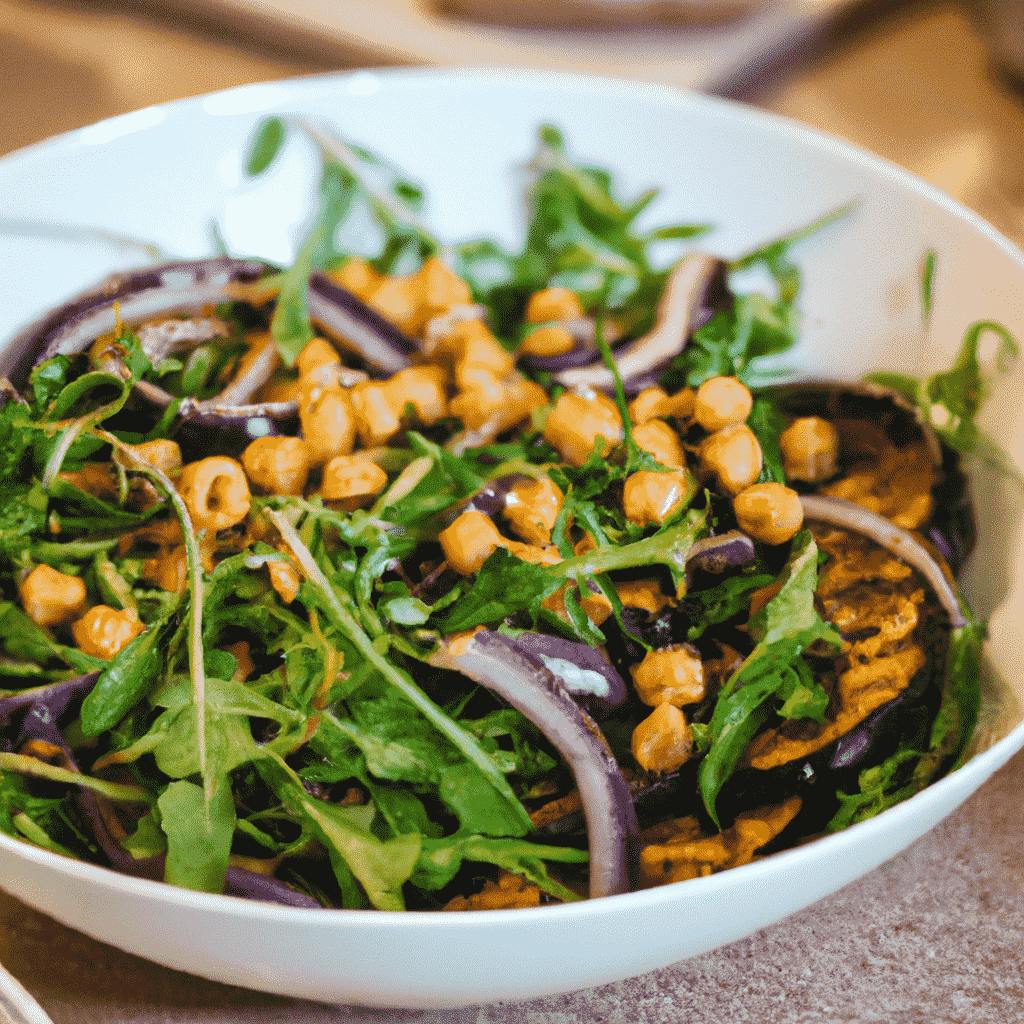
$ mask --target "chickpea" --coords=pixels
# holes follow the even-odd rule
[[[255,670],[255,664],[252,658],[250,646],[247,641],[241,640],[232,644],[226,645],[224,649],[234,657],[236,662],[236,669],[233,677],[234,681],[243,682],[249,678]]]
[[[423,306],[424,320],[446,312],[455,306],[469,304],[472,298],[469,285],[439,258],[432,257],[425,262],[416,276],[420,287]]]
[[[514,374],[502,382],[483,371],[479,385],[469,388],[453,398],[449,408],[451,414],[462,421],[467,430],[480,430],[489,424],[495,435],[530,416],[533,410],[547,403],[547,396],[540,386],[519,374]]]
[[[835,426],[827,420],[814,416],[796,418],[780,437],[780,445],[786,476],[791,479],[813,483],[824,481],[835,475],[839,453],[839,435]]]
[[[613,610],[610,600],[599,590],[591,590],[588,585],[578,590],[578,604],[593,624],[599,627],[609,618]],[[541,602],[543,608],[568,622],[569,616],[565,603],[567,591],[575,584],[565,583]]]
[[[301,401],[304,386],[307,382],[283,372],[279,372],[256,393],[254,400],[259,403],[273,403],[280,402]]]
[[[105,660],[112,659],[146,629],[134,611],[126,610],[121,611],[105,605],[96,605],[89,609],[84,616],[73,623],[71,629],[76,643],[83,652]]]
[[[334,456],[349,454],[355,448],[356,418],[351,394],[343,388],[317,387],[303,391],[299,406],[301,428],[307,447],[307,456],[312,466],[321,466]]]
[[[574,555],[580,555],[585,554],[597,548],[597,544],[593,538],[589,533],[584,533],[584,536],[574,545],[573,550]]]
[[[355,385],[349,393],[354,414],[356,429],[363,447],[374,447],[384,444],[392,438],[401,430],[400,409],[396,407],[387,385],[379,382],[366,382]]]
[[[452,524],[440,533],[438,538],[447,560],[453,569],[462,575],[471,575],[477,572],[498,547],[503,545],[503,539],[491,519],[480,511],[468,510],[457,517]]]
[[[184,589],[187,578],[187,563],[184,546],[178,545],[163,551],[143,563],[143,577],[153,582],[162,589],[170,593],[179,593]]]
[[[561,490],[548,476],[533,480],[524,480],[516,484],[507,495],[503,516],[516,534],[528,542],[541,545],[550,543],[552,531],[564,501],[564,496]]]
[[[196,528],[214,532],[234,526],[246,518],[250,510],[251,500],[247,479],[241,465],[234,459],[223,456],[213,456],[186,465],[181,474],[178,489]]]
[[[682,507],[693,494],[695,479],[686,469],[667,472],[642,471],[634,473],[627,478],[623,491],[623,507],[627,518],[638,526],[661,525]]]
[[[287,495],[301,495],[305,489],[311,467],[306,443],[302,438],[268,436],[259,438],[250,443],[242,455],[242,464],[249,479],[256,489],[266,494]]]
[[[369,262],[361,258],[350,258],[340,267],[328,272],[328,277],[339,286],[351,292],[362,299],[366,299],[382,280],[381,275],[373,268]]]
[[[701,458],[705,470],[715,475],[722,488],[728,493],[734,495],[755,482],[761,473],[763,458],[760,443],[747,425],[732,425],[712,434],[704,442],[701,448]]]
[[[80,615],[85,606],[87,593],[84,581],[78,577],[62,573],[45,564],[39,564],[20,582],[19,591],[22,605],[27,615],[38,625],[48,627],[62,624]]]
[[[699,654],[695,648],[687,644],[677,644],[648,652],[640,663],[632,667],[631,672],[637,694],[642,702],[653,707],[666,703],[681,706],[699,702],[707,695],[704,668]]]
[[[623,434],[621,418],[615,404],[600,394],[590,398],[572,392],[565,392],[558,399],[550,413],[544,428],[544,436],[559,452],[563,459],[573,465],[580,466],[587,462],[597,443],[603,443],[603,451],[607,452],[621,442]]]
[[[301,583],[301,577],[297,568],[291,559],[267,562],[268,575],[273,589],[285,604],[290,604],[297,598]]]
[[[698,424],[708,432],[718,431],[728,426],[743,423],[751,412],[753,400],[749,389],[736,378],[723,376],[710,379],[701,384],[696,393],[694,408],[694,416]]]
[[[636,608],[655,615],[671,603],[671,599],[662,592],[660,584],[656,578],[616,582],[616,590],[623,607]]]
[[[113,499],[117,497],[118,491],[117,479],[108,463],[85,463],[79,470],[61,472],[60,478],[78,489],[95,496],[107,499]]]
[[[386,387],[393,407],[403,410],[410,405],[413,409],[417,420],[424,425],[433,425],[447,414],[447,400],[445,386],[445,374],[441,367],[433,365],[422,365],[408,368],[398,372],[387,383]]]
[[[382,468],[368,459],[353,455],[341,455],[335,457],[324,467],[321,492],[326,500],[339,502],[345,510],[352,511],[364,505],[383,491],[387,484],[387,474]]]
[[[526,320],[531,323],[578,319],[585,314],[578,295],[570,289],[558,287],[542,289],[530,296],[526,310]]]
[[[571,333],[564,327],[556,325],[537,327],[526,335],[518,349],[519,353],[523,355],[546,357],[556,356],[572,351],[575,346],[575,341]]]
[[[474,371],[484,370],[501,380],[512,372],[514,364],[513,357],[484,326],[483,331],[469,328],[473,324],[479,324],[479,321],[470,321],[465,325],[466,330],[461,352],[457,362],[455,373],[456,384],[460,387],[466,387],[471,380]]]
[[[383,277],[365,298],[367,304],[404,332],[411,335],[416,334],[421,325],[421,310],[419,282],[413,277]]]
[[[739,527],[755,540],[774,545],[784,543],[792,538],[803,525],[803,510],[798,493],[780,483],[768,482],[748,487],[734,498],[734,509]]]
[[[169,476],[175,476],[182,467],[183,463],[181,449],[177,442],[167,439],[158,439],[134,445],[127,446],[133,453],[147,465]],[[128,468],[132,468],[133,462],[119,451],[115,455],[115,461]]]
[[[678,421],[685,422],[693,419],[695,408],[696,393],[693,388],[686,387],[670,396],[662,403],[661,416],[672,418]]]
[[[685,464],[685,457],[680,439],[674,429],[661,419],[653,419],[633,429],[633,440],[640,448],[653,456],[660,464],[669,468],[681,469]]]
[[[643,720],[634,729],[631,742],[631,750],[636,761],[645,771],[663,773],[675,771],[690,759],[693,746],[692,734],[683,711],[671,704],[665,703],[659,705]]]
[[[330,343],[319,336],[309,341],[303,348],[296,360],[296,367],[300,376],[307,376],[322,368],[340,365],[341,359],[337,349]]]
[[[651,420],[665,415],[664,409],[670,400],[666,391],[660,387],[649,387],[640,391],[628,406],[629,417],[636,428]]]

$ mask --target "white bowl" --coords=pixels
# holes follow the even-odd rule
[[[900,170],[836,140],[743,107],[662,87],[520,72],[366,72],[250,87],[141,111],[57,138],[0,161],[1,217],[25,222],[89,225],[158,241],[172,254],[208,254],[210,221],[217,217],[235,250],[285,259],[310,199],[314,157],[295,145],[267,181],[244,182],[239,155],[256,118],[269,112],[296,112],[323,119],[394,158],[429,186],[431,223],[449,238],[486,233],[514,236],[522,220],[516,170],[531,151],[537,123],[549,119],[566,128],[574,151],[615,168],[625,189],[664,186],[658,217],[721,224],[708,245],[730,256],[853,198],[862,200],[856,214],[801,247],[806,322],[799,364],[805,369],[850,375],[881,366],[921,371],[946,365],[968,322],[995,318],[1024,334],[1024,256],[977,217]],[[947,815],[1024,744],[1018,697],[1024,693],[1024,649],[1018,633],[1024,613],[1024,544],[1014,491],[984,475],[976,488],[982,531],[968,590],[981,613],[992,615],[986,707],[977,753],[965,766],[907,802],[844,832],[726,873],[623,896],[548,908],[464,914],[297,910],[190,892],[126,877],[0,837],[0,884],[33,906],[92,936],[163,964],[233,984],[313,999],[408,1007],[449,1006],[567,991],[640,973],[740,938],[821,898],[891,857]],[[0,339],[38,312],[127,261],[127,253],[108,243],[0,236]],[[997,392],[985,422],[1014,453],[1024,450],[1020,372]],[[918,267],[928,246],[939,252],[934,326],[927,337],[920,326]]]

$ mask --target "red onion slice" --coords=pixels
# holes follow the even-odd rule
[[[725,533],[700,539],[693,544],[686,556],[686,568],[688,572],[701,571],[719,575],[733,568],[740,568],[752,563],[755,558],[755,545],[750,537],[738,530],[733,530]]]
[[[310,318],[342,346],[355,353],[373,370],[386,375],[393,374],[410,365],[410,356],[417,348],[415,342],[379,313],[349,291],[339,286],[322,273],[314,273],[311,278],[308,298]]]
[[[949,617],[951,628],[961,628],[967,624],[955,588],[931,553],[908,531],[895,525],[889,520],[856,504],[837,498],[803,494],[800,498],[806,520],[823,522],[867,537],[915,569],[930,586]]]
[[[724,290],[725,265],[720,259],[703,253],[693,253],[683,258],[670,273],[659,302],[655,326],[648,333],[622,346],[616,353],[616,362],[623,381],[628,384],[636,378],[649,376],[652,372],[664,366],[685,348],[693,331],[708,319],[711,308],[718,300],[718,292]],[[611,390],[614,383],[612,375],[602,361],[595,361],[589,366],[564,370],[556,374],[556,380],[567,387]]]
[[[597,724],[576,703],[553,673],[540,662],[521,651],[511,638],[486,629],[473,635],[467,642],[445,645],[432,660],[440,667],[456,670],[501,698],[533,722],[564,759],[574,775],[587,822],[590,857],[590,896],[595,897],[620,893],[629,890],[628,844],[638,827],[628,785]]]

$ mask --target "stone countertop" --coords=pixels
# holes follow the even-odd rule
[[[658,1024],[681,1021],[739,1024],[1008,1024],[1024,1020],[1024,828],[1021,824],[1024,758],[1019,756],[952,817],[896,859],[827,900],[728,948],[632,980],[534,1003],[419,1013],[331,1008],[232,989],[163,969],[84,938],[0,894],[0,960],[34,993],[57,1024],[519,1024]],[[911,169],[976,209],[1019,241],[1024,237],[1024,105],[991,78],[982,47],[965,16],[951,4],[914,4],[878,22],[854,27],[784,79],[762,81],[748,100],[855,141]],[[0,0],[0,152],[124,110],[239,83],[324,70],[328,65],[308,55],[266,48],[182,19],[152,17],[142,5],[44,0]]]

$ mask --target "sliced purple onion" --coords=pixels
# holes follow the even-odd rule
[[[308,299],[310,318],[337,342],[357,355],[372,369],[383,375],[393,374],[410,365],[410,356],[417,348],[416,343],[397,327],[351,292],[334,283],[325,274],[317,272],[311,276]]]
[[[319,901],[276,878],[230,865],[227,871],[225,892],[229,895],[255,901],[273,903],[285,906],[307,909],[324,909]]]
[[[955,588],[931,553],[908,531],[897,526],[884,517],[846,500],[818,495],[802,495],[800,499],[806,519],[826,523],[867,537],[915,569],[930,586],[948,615],[952,629],[967,625]]]
[[[4,351],[4,367],[18,367],[26,377],[30,367],[59,354],[71,355],[85,351],[96,339],[115,330],[118,322],[134,323],[165,314],[191,312],[232,298],[232,286],[257,280],[271,272],[269,265],[259,261],[220,257],[211,259],[168,263],[112,276],[96,287],[63,304],[20,333]],[[17,382],[20,375],[8,368],[7,375]]]
[[[0,731],[5,727],[11,716],[19,712],[35,708],[45,712],[51,720],[56,721],[62,717],[73,703],[79,702],[90,692],[99,676],[99,672],[93,672],[70,679],[58,681],[41,686],[14,692],[9,692],[0,698]]]
[[[145,325],[138,330],[137,335],[143,351],[152,363],[156,365],[169,356],[186,351],[215,339],[230,337],[230,329],[226,323],[218,318],[202,317],[194,317],[189,319],[173,318],[158,323]]]
[[[511,638],[486,629],[473,635],[461,650],[453,646],[442,647],[433,660],[438,667],[456,670],[501,698],[533,722],[565,760],[574,775],[587,822],[590,857],[590,896],[595,897],[625,892],[629,889],[629,844],[638,827],[628,786],[596,722],[573,700],[557,677],[538,659],[524,653]]]
[[[596,718],[600,719],[610,716],[627,701],[628,691],[623,678],[599,650],[582,643],[543,633],[525,632],[508,638],[515,646],[533,660],[539,660],[561,683],[577,702]]]
[[[648,333],[622,346],[615,354],[618,370],[626,386],[631,389],[639,378],[649,379],[652,374],[664,367],[685,348],[694,330],[710,319],[725,287],[725,265],[720,259],[703,253],[692,253],[683,258],[670,273],[659,303],[655,325]],[[569,369],[555,374],[559,383],[572,388],[610,390],[614,383],[612,375],[602,361],[598,360],[585,367]]]
[[[700,571],[718,575],[725,573],[731,569],[744,567],[752,563],[756,555],[754,542],[745,534],[736,529],[722,534],[701,539],[693,544],[686,556],[686,567],[688,572]]]

